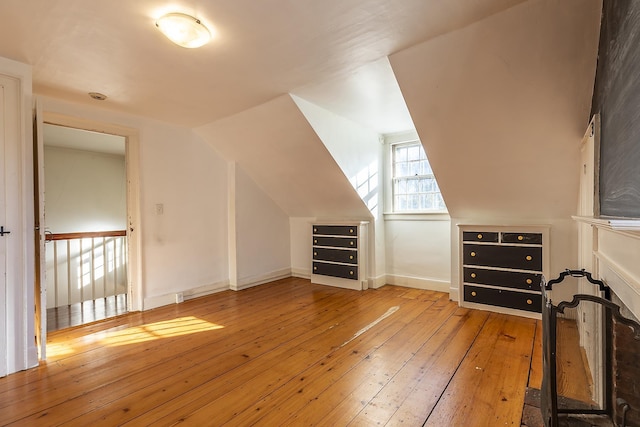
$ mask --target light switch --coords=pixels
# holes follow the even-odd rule
[[[156,215],[163,215],[164,207],[165,206],[161,203],[159,203],[155,205],[155,211]]]

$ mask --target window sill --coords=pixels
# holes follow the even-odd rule
[[[383,214],[385,221],[450,221],[450,215],[446,212],[387,212]]]

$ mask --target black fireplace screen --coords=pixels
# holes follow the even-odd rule
[[[640,343],[640,324],[622,315],[619,306],[611,302],[611,290],[600,280],[594,279],[590,273],[583,270],[567,270],[548,282],[542,278],[543,374],[540,405],[545,427],[580,425],[614,425],[630,427],[637,425],[633,420],[638,414],[637,402],[624,400],[615,390],[615,378],[626,373],[615,373],[614,338],[614,324],[630,330],[636,343]],[[562,301],[556,304],[553,300],[554,286],[563,281],[566,277],[585,278],[585,285],[581,285],[581,293],[573,296],[571,301]],[[582,371],[577,366],[587,366]],[[635,371],[626,375],[637,375]]]

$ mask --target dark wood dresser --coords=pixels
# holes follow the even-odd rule
[[[461,246],[460,297],[462,306],[530,316],[541,312],[541,293],[540,284],[547,267],[548,227],[521,226],[517,227],[464,225],[460,227]]]

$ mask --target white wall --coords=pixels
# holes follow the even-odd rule
[[[291,255],[289,218],[256,184],[240,167],[235,167],[235,204],[236,226],[235,233],[237,256],[236,262],[237,272],[237,289],[291,276]]]
[[[141,234],[141,249],[142,285],[140,290],[144,309],[174,302],[176,292],[184,292],[186,297],[215,289],[228,288],[227,217],[227,187],[226,162],[212,148],[189,129],[131,115],[82,106],[50,98],[42,98],[45,116],[53,117],[60,115],[137,129],[139,137],[139,164],[134,166],[138,172],[140,180],[140,218],[136,228]],[[163,215],[156,214],[156,204],[163,204]]]
[[[339,166],[364,204],[369,209],[370,214],[357,219],[346,216],[331,218],[320,218],[324,220],[341,220],[352,219],[370,221],[369,232],[367,270],[367,278],[372,288],[385,284],[385,253],[384,246],[385,238],[382,214],[383,210],[383,175],[384,159],[381,139],[379,134],[356,123],[320,107],[297,96],[293,95],[291,97]],[[302,232],[299,237],[304,241],[308,240],[308,236]]]
[[[458,223],[479,224],[550,224],[551,259],[549,271],[554,274],[577,264],[576,227],[569,218],[577,211],[579,145],[588,123],[597,54],[600,1],[573,1],[535,0],[523,3],[464,28],[441,36],[392,55],[390,61],[436,176],[451,217],[452,296],[456,297],[459,275]]]
[[[46,230],[56,233],[126,230],[126,179],[125,156],[85,151],[59,147],[45,146],[44,154],[46,199]]]
[[[300,277],[309,279],[311,275],[312,261],[312,236],[311,227],[316,218],[312,217],[290,217],[290,233],[291,263],[292,275],[296,277]]]
[[[450,222],[448,218],[434,219],[427,219],[416,217],[416,219],[397,219],[385,221],[386,236],[386,271],[387,283],[396,285],[449,292],[450,282],[451,249],[450,238]]]

